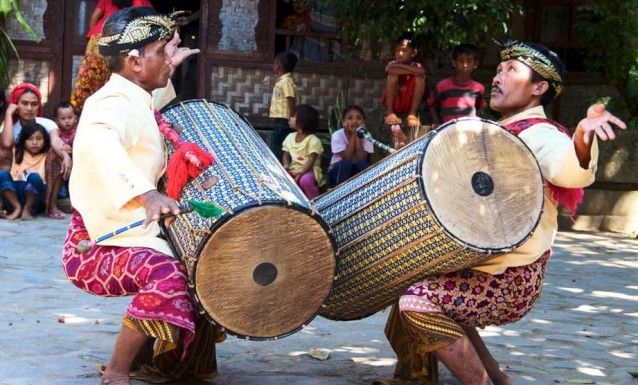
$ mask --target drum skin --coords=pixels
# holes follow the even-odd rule
[[[335,245],[327,225],[255,131],[242,117],[224,105],[201,100],[193,100],[174,105],[162,111],[163,116],[179,133],[182,140],[196,143],[215,157],[216,162],[183,189],[179,200],[182,205],[189,200],[213,202],[224,208],[225,213],[220,219],[205,219],[194,213],[180,215],[167,229],[176,256],[186,265],[190,292],[201,313],[232,335],[248,339],[278,339],[299,330],[314,318],[331,289],[335,266]],[[175,150],[169,145],[169,155]]]
[[[320,312],[322,316],[337,320],[352,320],[369,316],[395,302],[409,286],[429,275],[455,271],[479,265],[499,253],[512,251],[530,237],[539,222],[543,207],[543,182],[539,166],[530,150],[520,139],[495,123],[477,118],[463,118],[445,124],[318,198],[314,202],[321,215],[329,224],[338,246],[336,275],[333,289]]]

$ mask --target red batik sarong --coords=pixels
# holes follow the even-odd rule
[[[73,284],[86,292],[107,297],[135,295],[127,310],[127,315],[135,319],[150,321],[162,321],[178,327],[181,331],[181,342],[185,353],[195,334],[195,311],[190,297],[187,292],[187,283],[186,272],[183,264],[171,257],[149,248],[137,247],[95,246],[87,253],[78,253],[77,246],[80,241],[90,239],[79,212],[73,212],[63,250],[63,264],[66,275]]]

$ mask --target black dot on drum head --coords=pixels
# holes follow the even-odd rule
[[[273,264],[265,262],[260,264],[254,269],[253,274],[253,278],[255,282],[261,286],[266,286],[272,283],[276,279],[277,275],[277,268]]]
[[[494,183],[492,178],[488,174],[479,171],[473,174],[471,181],[472,187],[476,194],[483,196],[488,196],[493,193],[494,187]]]

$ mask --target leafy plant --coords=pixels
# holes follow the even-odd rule
[[[12,55],[18,56],[16,48],[6,30],[0,24],[0,88],[5,88],[10,81],[9,66]],[[14,17],[25,31],[31,35],[35,41],[41,40],[37,34],[24,18],[19,9],[19,0],[0,0],[0,20],[5,20],[9,17]]]
[[[472,42],[478,45],[489,41],[488,37],[507,33],[510,16],[513,12],[520,12],[520,8],[513,1],[495,0],[354,0],[347,1],[336,0],[322,0],[334,7],[336,15],[340,22],[340,36],[351,46],[359,48],[369,45],[371,52],[379,56],[383,46],[394,41],[406,32],[411,32],[419,43],[422,53],[429,56],[434,52],[446,51],[450,48],[462,42]]]
[[[581,41],[587,46],[586,63],[587,69],[600,72],[623,94],[632,115],[638,116],[638,39],[634,36],[638,26],[638,0],[608,0],[610,1],[598,2],[591,1],[578,6],[577,11],[576,31]]]

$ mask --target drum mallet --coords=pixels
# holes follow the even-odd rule
[[[203,218],[219,218],[224,214],[224,210],[215,204],[210,202],[202,202],[193,200],[189,200],[187,204],[179,207],[180,211],[179,215],[185,214],[193,211]],[[78,243],[76,249],[79,253],[86,253],[99,243],[129,230],[144,224],[145,220],[140,220],[117,229],[114,231],[103,235],[94,240],[83,240]],[[159,220],[161,220],[175,215],[170,213],[161,215]]]
[[[358,137],[365,139],[369,141],[383,150],[389,153],[395,153],[393,152],[397,151],[384,143],[373,138],[371,134],[369,132],[365,127],[360,127],[356,129],[356,133]]]

